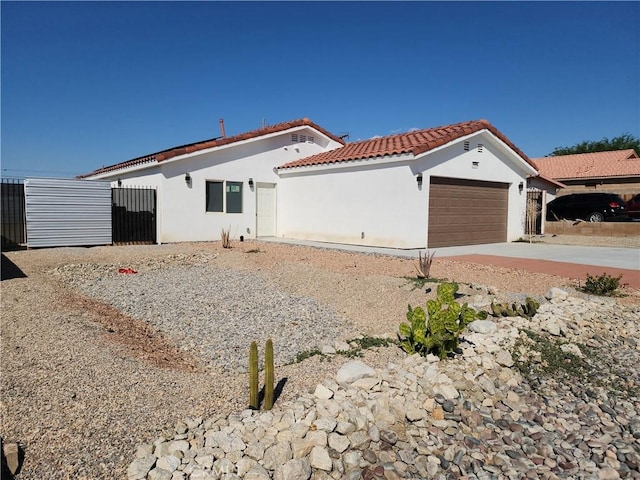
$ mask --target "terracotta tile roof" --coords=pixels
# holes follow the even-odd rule
[[[425,152],[444,145],[461,137],[486,129],[500,139],[532,166],[534,166],[526,155],[521,151],[488,121],[482,119],[450,125],[421,130],[395,135],[346,144],[344,147],[281,165],[278,169],[284,169],[317,165],[340,163],[352,160],[367,159],[393,155],[410,153],[415,156]]]
[[[291,128],[302,126],[310,126],[335,141],[344,144],[343,140],[315,124],[309,118],[305,118],[272,125],[233,136],[222,138],[216,138],[171,148],[116,164],[98,169],[90,173],[78,176],[77,178],[84,178],[95,175],[122,169],[137,165],[153,162],[158,163],[175,157],[181,155],[233,143],[287,130]]]
[[[640,177],[640,159],[633,149],[598,152],[537,158],[531,159],[541,173],[556,180],[584,179],[614,177]]]

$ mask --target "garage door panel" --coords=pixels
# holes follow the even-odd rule
[[[431,177],[429,203],[429,225],[428,244],[429,248],[449,246],[504,242],[507,236],[508,184],[493,182],[485,182],[437,177]]]

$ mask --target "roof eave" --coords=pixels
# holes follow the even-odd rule
[[[310,127],[329,140],[345,145],[345,141],[312,122],[309,118],[305,118],[275,125],[224,138],[215,138],[174,147],[106,167],[83,175],[79,175],[78,178],[85,178],[97,176],[112,176],[114,172],[126,173],[156,166],[160,163],[186,158],[196,155],[209,153],[224,147],[242,145],[255,140],[269,138],[305,128]],[[150,162],[136,163],[132,165],[125,165],[146,158],[150,158],[154,161],[153,165],[149,165]],[[275,127],[280,127],[273,131],[267,131]],[[145,165],[141,168],[136,168],[140,165]],[[215,143],[209,147],[205,145]],[[264,134],[259,133],[264,130]]]
[[[339,169],[352,167],[356,165],[362,164],[362,162],[373,162],[377,165],[401,162],[414,160],[415,158],[412,153],[407,151],[402,153],[378,156],[358,157],[347,160],[338,160],[312,164],[287,166],[283,165],[275,168],[278,174],[285,175],[291,173],[325,171],[331,169]]]

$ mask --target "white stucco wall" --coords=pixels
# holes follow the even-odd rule
[[[280,172],[278,234],[283,237],[350,244],[401,248],[425,248],[427,240],[429,185],[430,176],[435,176],[507,183],[509,200],[507,235],[509,241],[516,240],[524,234],[526,199],[526,177],[535,171],[490,133],[480,132],[450,145],[413,158],[410,154],[391,159],[362,161],[325,167],[310,167]],[[423,184],[420,190],[417,185],[416,174],[423,172]],[[470,151],[463,151],[463,140],[470,141]],[[483,143],[482,154],[477,151],[477,143]],[[517,188],[522,181],[522,192]]]
[[[174,158],[151,166],[140,165],[131,171],[109,172],[98,177],[111,180],[113,186],[117,186],[117,179],[121,180],[123,186],[152,186],[157,188],[158,241],[162,243],[185,241],[205,241],[220,240],[221,229],[230,229],[232,238],[238,239],[241,234],[246,238],[255,238],[256,222],[256,191],[255,186],[258,182],[279,183],[279,178],[274,171],[274,166],[336,148],[339,144],[306,127],[292,129],[266,138],[253,139],[213,149],[208,152],[199,152]],[[206,212],[206,181],[225,181],[242,182],[243,202],[243,213]],[[314,136],[314,143],[292,143],[291,132]],[[191,178],[190,186],[185,181],[185,175],[188,171]],[[248,179],[253,178],[254,188],[249,188]]]
[[[278,233],[281,237],[351,244],[411,248],[424,246],[427,219],[426,214],[427,190],[424,185],[419,190],[407,155],[404,160],[393,164],[379,165],[374,161],[360,163],[356,166],[345,167],[311,173],[283,174],[279,186]]]
[[[528,187],[546,192],[546,202],[553,200],[561,189],[554,185],[549,182],[539,178],[533,178],[528,179]]]

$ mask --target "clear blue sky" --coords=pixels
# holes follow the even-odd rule
[[[260,127],[263,120],[270,124],[306,117],[335,134],[349,133],[351,141],[486,117],[530,157],[544,156],[557,147],[629,133],[640,137],[640,2],[257,2],[2,2],[1,7],[1,147],[3,176],[72,176],[167,148],[219,136],[219,118],[224,118],[228,136]]]

